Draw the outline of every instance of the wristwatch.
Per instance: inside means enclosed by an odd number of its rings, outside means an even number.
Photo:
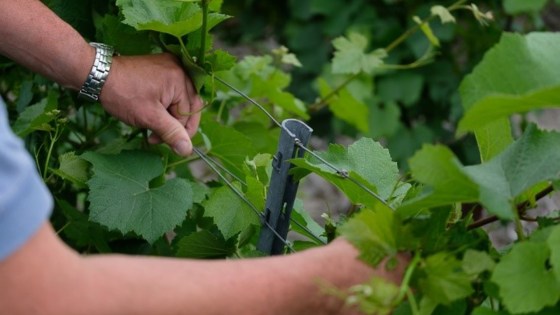
[[[92,42],[89,44],[96,49],[96,53],[94,62],[92,68],[80,90],[77,98],[93,102],[98,101],[101,90],[109,74],[115,49],[111,46],[101,43]]]

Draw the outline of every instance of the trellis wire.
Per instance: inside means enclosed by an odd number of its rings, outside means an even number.
[[[219,168],[226,169],[217,163],[216,163],[203,152],[197,148],[193,146],[193,150],[226,184],[242,201],[246,203],[268,228],[270,228],[273,233],[291,252],[295,252],[295,251],[290,243],[280,235],[278,233],[269,223],[264,220],[262,220],[263,216],[261,211],[256,208],[256,206],[245,197],[242,192],[241,192],[217,169]],[[228,170],[227,172],[231,174]]]
[[[225,167],[197,148],[193,147],[193,151],[198,154],[209,167],[225,182],[227,186],[233,189],[236,194],[241,194],[241,192],[236,191],[235,187],[232,186],[231,182],[222,176],[220,172],[224,172],[231,176],[241,184],[245,187],[247,187],[246,182],[241,179],[236,175]],[[325,242],[317,236],[311,231],[306,227],[302,225],[298,222],[292,218],[290,218],[291,222],[293,223],[313,237],[315,240],[325,244]],[[263,213],[259,211],[256,211],[260,218],[263,218]],[[251,203],[250,207],[256,209],[256,207],[248,200],[244,202]],[[219,167],[220,171],[217,170]]]
[[[367,187],[355,179],[351,177],[347,171],[340,169],[324,159],[311,150],[306,147],[296,138],[294,140],[297,146],[305,151],[323,163],[330,168],[339,176],[344,179],[348,179],[360,188],[375,198],[379,201],[388,206],[387,202],[377,194]],[[264,107],[256,101],[238,89],[233,86],[222,79],[218,77],[214,76],[215,79],[237,93],[248,101],[256,106],[268,116],[275,125],[282,129],[285,129]]]
[[[222,173],[222,171],[239,181],[242,185],[246,186],[246,183],[219,163],[215,161],[199,149],[193,146],[193,150],[220,178],[240,199],[248,205],[259,218],[273,233],[291,252],[295,252],[290,242],[284,238],[265,220],[263,220],[263,213],[236,188]],[[295,138],[294,141],[298,147],[323,163],[332,170],[339,176],[350,181],[385,205],[388,205],[386,201],[373,191],[355,179],[351,177],[347,170],[340,169],[303,145],[299,139]],[[262,112],[266,114],[273,123],[281,129],[286,128],[281,124],[259,103],[241,91],[219,77],[213,76],[217,81],[223,84],[254,105],[258,107]],[[311,235],[317,240],[324,243],[321,239],[300,223],[290,218],[291,222],[295,224],[302,229]],[[286,129],[290,134],[290,131]]]

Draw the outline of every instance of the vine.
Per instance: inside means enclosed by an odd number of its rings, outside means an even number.
[[[193,140],[198,157],[181,158],[164,145],[148,146],[146,132],[125,126],[108,117],[99,106],[84,106],[69,92],[11,65],[2,69],[4,81],[0,86],[3,94],[15,93],[22,104],[7,96],[10,111],[17,113],[12,126],[35,155],[37,166],[57,201],[52,221],[58,234],[80,252],[121,252],[197,258],[252,257],[262,255],[255,248],[281,120],[294,117],[306,120],[327,109],[340,122],[352,127],[357,135],[372,132],[368,116],[373,115],[375,94],[372,82],[388,73],[416,71],[440,57],[434,53],[443,48],[436,27],[456,23],[456,13],[468,10],[479,24],[487,24],[496,16],[462,0],[447,6],[432,5],[424,18],[412,16],[412,24],[381,49],[370,49],[373,45],[368,35],[355,31],[332,38],[333,57],[328,66],[315,80],[318,99],[307,104],[289,91],[292,76],[286,69],[305,67],[292,52],[282,48],[261,56],[246,56],[239,61],[224,50],[214,49],[213,29],[231,17],[221,12],[221,0],[179,1],[116,0],[97,4],[95,18],[96,40],[115,45],[119,51],[134,54],[168,51],[178,55],[206,103],[199,133]],[[560,258],[558,216],[555,212],[545,216],[529,214],[537,201],[555,192],[560,172],[560,132],[542,130],[532,124],[523,125],[514,139],[509,116],[556,107],[560,102],[557,52],[560,48],[560,38],[554,33],[515,34],[506,32],[462,81],[459,91],[463,114],[452,128],[457,141],[475,139],[479,161],[466,163],[449,146],[426,144],[409,158],[407,168],[398,165],[393,154],[378,141],[363,136],[347,147],[332,143],[326,150],[316,151],[300,146],[307,156],[292,161],[296,179],[315,173],[339,189],[351,202],[351,211],[340,220],[329,216],[323,228],[308,215],[299,199],[295,205],[291,229],[302,237],[296,241],[283,239],[287,253],[325,244],[340,234],[359,247],[362,259],[374,267],[384,260],[393,266],[398,252],[412,254],[401,285],[396,286],[377,278],[344,292],[334,288],[328,291],[369,314],[549,314],[559,311]],[[497,220],[514,224],[518,237],[504,250],[496,250],[483,228]],[[409,61],[394,56],[402,46],[420,34],[427,48]],[[201,160],[211,169],[209,180],[190,167]],[[537,222],[539,226],[532,234],[524,230],[523,221]],[[140,221],[149,214],[158,219],[151,222]]]

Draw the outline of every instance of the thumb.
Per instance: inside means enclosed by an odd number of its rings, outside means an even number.
[[[151,126],[151,128],[158,138],[169,145],[176,153],[182,156],[186,156],[192,154],[192,144],[189,136],[184,126],[177,120],[167,112],[163,111],[157,124]]]

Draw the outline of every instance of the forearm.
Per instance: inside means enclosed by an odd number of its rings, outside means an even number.
[[[88,45],[81,35],[38,0],[0,0],[0,11],[2,15],[0,22],[0,54],[4,55],[20,64],[57,82],[63,86],[75,89],[79,89],[89,73],[95,54],[94,48]]]
[[[321,261],[321,252],[310,252],[278,258],[232,261],[200,261],[154,258],[136,258],[121,256],[100,256],[87,258],[88,268],[93,274],[94,291],[98,301],[93,306],[99,305],[99,301],[112,301],[109,309],[95,311],[96,314],[109,314],[118,310],[123,314],[268,314],[339,314],[338,310],[342,307],[342,302],[321,292],[320,280],[342,286],[349,286],[348,279],[340,279],[339,272],[333,269],[341,266],[335,262]]]
[[[322,292],[320,282],[329,283],[344,288],[365,281],[374,273],[390,280],[398,281],[402,273],[403,263],[400,270],[390,273],[382,269],[372,270],[354,259],[357,251],[345,242],[339,244],[283,257],[233,261],[202,261],[113,255],[81,257],[64,245],[56,236],[50,225],[46,225],[20,250],[0,264],[0,308],[8,314],[42,315],[87,314],[160,314],[319,314],[340,313],[342,302]]]

